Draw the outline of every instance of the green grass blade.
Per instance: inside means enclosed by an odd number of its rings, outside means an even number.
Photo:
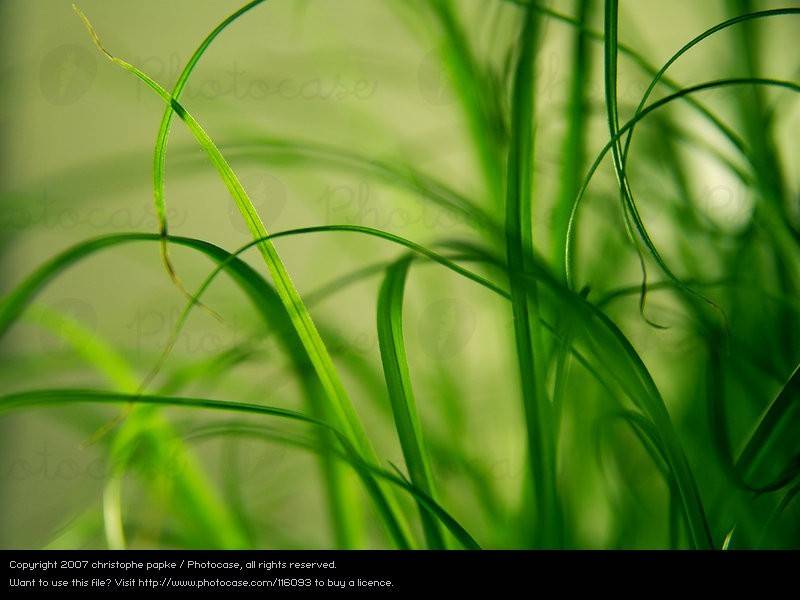
[[[750,487],[758,491],[771,491],[782,488],[800,474],[800,446],[797,433],[800,422],[800,366],[798,366],[764,413],[744,447],[737,462],[737,467],[744,479]]]
[[[646,368],[622,332],[599,310],[584,299],[565,288],[553,276],[541,271],[536,276],[556,293],[561,309],[567,311],[575,321],[576,342],[598,339],[599,350],[591,345],[587,346],[587,353],[578,352],[573,347],[573,355],[602,384],[610,376],[634,403],[642,407],[657,428],[678,487],[688,523],[703,547],[714,547],[712,542],[702,543],[703,533],[707,528],[703,508],[692,475],[675,434],[662,399]],[[79,260],[99,250],[132,241],[159,241],[158,234],[123,234],[90,240],[67,250],[44,264],[9,294],[0,305],[0,334],[7,330],[24,307],[53,278]],[[257,272],[233,255],[206,242],[189,238],[171,237],[171,241],[203,252],[224,266],[213,273],[223,270],[232,275],[253,300],[255,307],[264,306],[256,286],[267,285]],[[429,250],[392,235],[355,226],[341,226],[334,228],[326,227],[310,228],[298,231],[311,232],[335,230],[360,232],[400,244],[421,254],[507,299],[511,296],[490,282]],[[499,260],[487,254],[484,258],[489,264],[505,265]],[[244,248],[251,248],[257,245],[255,240]],[[554,332],[554,328],[542,322],[549,331]],[[297,230],[278,235],[297,234]],[[526,281],[534,276],[525,273]]]
[[[402,259],[387,269],[378,299],[377,318],[377,327],[381,359],[396,429],[410,477],[412,483],[431,497],[435,497],[433,478],[418,416],[405,350],[403,334],[403,306],[405,283],[412,257]],[[429,549],[441,549],[445,547],[443,536],[435,519],[421,505],[420,510],[423,529]]]
[[[590,40],[604,44],[605,40],[604,33],[590,29],[576,19],[547,7],[541,6],[533,0],[503,0],[519,6],[530,6],[542,15],[585,32]],[[713,113],[706,107],[690,96],[683,96],[684,101],[710,123],[741,152],[746,153],[746,148],[740,138]],[[629,46],[619,43],[617,47],[618,51],[628,57],[643,71],[652,77],[658,73],[658,69],[651,64],[639,53]],[[675,92],[684,87],[664,75],[658,79],[664,85]]]

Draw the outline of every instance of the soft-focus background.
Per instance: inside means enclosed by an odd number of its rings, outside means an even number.
[[[612,290],[631,288],[601,307],[630,341],[659,388],[696,479],[717,547],[730,535],[733,547],[783,547],[800,545],[800,507],[793,499],[794,472],[776,489],[758,495],[735,483],[724,454],[738,455],[767,406],[783,387],[800,359],[797,264],[800,218],[800,100],[790,89],[724,87],[696,95],[761,158],[751,165],[698,111],[678,100],[636,129],[627,169],[643,221],[671,269],[725,311],[730,332],[723,346],[700,321],[710,307],[667,286],[650,289],[643,313],[639,310],[640,265],[621,216],[617,181],[609,158],[601,165],[583,201],[577,230],[576,280],[596,305]],[[181,99],[230,161],[271,232],[313,225],[360,224],[397,234],[433,248],[444,240],[467,240],[503,252],[504,244],[400,182],[424,174],[478,204],[501,224],[505,214],[480,153],[441,16],[426,3],[388,0],[268,0],[226,28],[203,56]],[[230,419],[224,414],[173,408],[161,410],[159,429],[131,433],[122,474],[112,458],[124,444],[126,408],[80,404],[17,411],[0,417],[0,547],[181,547],[185,546],[328,547],[337,545],[318,457],[280,438],[311,435],[309,429],[259,417],[236,421],[268,426],[269,440],[203,432]],[[152,204],[152,153],[164,103],[135,77],[103,59],[67,0],[4,0],[0,6],[2,32],[0,290],[6,295],[44,261],[77,242],[108,233],[159,230]],[[526,442],[509,303],[440,267],[420,262],[410,273],[404,310],[406,351],[439,501],[485,547],[528,546],[520,527],[526,504]],[[109,348],[134,390],[154,367],[186,300],[163,269],[157,243],[135,243],[100,251],[55,278],[3,337],[0,349],[2,393],[45,388],[118,388],[120,383],[79,350],[94,342]],[[558,481],[564,547],[687,547],[683,516],[647,444],[592,374],[572,360],[557,421]],[[383,466],[404,465],[385,390],[376,327],[379,270],[331,293],[323,290],[344,275],[401,256],[401,248],[377,239],[337,231],[280,239],[275,243],[322,332]],[[608,138],[601,39],[584,40],[585,76],[580,82],[582,149],[576,156],[568,144],[576,64],[576,27],[546,14],[540,17],[535,66],[533,244],[555,274],[563,253],[556,234],[560,198],[574,197],[578,183]],[[220,276],[204,298],[208,310],[196,309],[150,388],[173,394],[306,409],[297,374],[246,298],[228,278]],[[239,0],[84,0],[80,4],[110,51],[142,69],[169,90],[203,36],[243,3]],[[681,87],[727,77],[761,76],[798,83],[800,17],[788,14],[730,27],[689,51],[667,73]],[[251,240],[246,227],[213,167],[177,118],[168,150],[166,195],[170,233],[204,239],[232,251]],[[798,2],[622,0],[619,39],[657,69],[693,36],[735,15],[778,7],[800,7]],[[522,8],[501,0],[457,0],[445,4],[487,80],[506,128]],[[618,95],[622,123],[632,115],[653,75],[620,53]],[[358,547],[391,547],[366,495],[355,485],[347,510],[358,524]],[[197,253],[175,246],[171,257],[186,288],[194,290],[214,265]],[[603,32],[603,2],[541,2],[572,18],[586,5],[588,28]],[[797,418],[777,443],[789,466],[797,464]],[[506,129],[484,145],[503,178]],[[181,494],[200,494],[210,523],[195,518]],[[668,281],[649,258],[648,282]],[[112,531],[116,504],[125,540]],[[256,251],[243,258],[266,274]],[[375,175],[376,163],[393,167],[395,175]],[[402,507],[414,523],[414,505],[406,495]]]

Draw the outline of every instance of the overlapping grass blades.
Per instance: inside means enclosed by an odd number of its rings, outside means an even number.
[[[247,540],[227,506],[221,500],[197,462],[186,450],[167,421],[147,406],[133,406],[110,444],[109,452],[111,468],[103,493],[103,511],[106,536],[110,548],[123,549],[126,545],[122,507],[122,486],[125,473],[139,464],[131,458],[136,454],[150,452],[152,465],[168,464],[180,467],[171,469],[169,483],[172,492],[166,500],[187,530],[186,543],[201,546],[210,542],[217,546],[227,548],[239,548],[247,545]],[[114,348],[74,320],[49,309],[35,305],[27,312],[31,318],[67,342],[82,359],[103,374],[119,393],[135,394],[139,385],[134,371]],[[153,499],[159,495],[152,490]]]
[[[273,244],[267,239],[257,245],[275,283],[275,288],[308,355],[328,401],[327,409],[334,420],[350,438],[355,449],[370,460],[374,460],[374,452],[367,436],[340,380],[335,367],[310,315],[294,285]],[[199,144],[207,153],[235,202],[253,236],[257,238],[267,238],[267,232],[263,222],[238,179],[219,150],[197,121],[184,108],[181,104],[149,76],[134,66],[110,54],[102,45],[97,34],[86,17],[76,6],[76,11],[84,22],[99,50],[111,61],[137,77],[162,98],[166,105],[171,107],[185,123]],[[408,547],[410,543],[408,529],[392,498],[386,495],[380,487],[368,479],[365,484],[372,495],[388,529],[396,543],[401,547]]]
[[[530,270],[530,257],[533,251],[532,226],[533,125],[534,79],[534,52],[538,23],[534,11],[528,6],[524,11],[523,23],[519,38],[517,64],[515,71],[512,96],[511,140],[508,157],[506,207],[506,250],[510,282],[515,338],[526,426],[529,463],[533,482],[535,525],[533,535],[538,545],[559,546],[560,513],[557,501],[553,423],[544,383],[543,356],[538,329],[538,315],[536,283],[526,286],[520,274]]]
[[[174,110],[171,104],[167,103],[161,122],[156,140],[153,158],[153,181],[154,205],[162,237],[166,237],[168,231],[167,210],[165,192],[165,180],[167,147]],[[212,30],[195,51],[180,74],[170,94],[175,100],[179,100],[196,65],[217,36],[232,23],[265,0],[253,0],[233,13]],[[161,245],[162,260],[172,280],[183,290],[183,287],[168,254],[168,247],[164,239]]]
[[[157,395],[123,394],[91,389],[51,389],[8,394],[0,397],[0,413],[25,408],[81,403],[117,404],[131,402],[153,405],[202,409],[276,417],[320,427],[332,432],[344,447],[341,457],[359,471],[368,472],[370,477],[382,479],[408,491],[444,524],[454,536],[465,548],[476,549],[481,548],[464,528],[432,499],[401,478],[387,471],[360,459],[357,452],[353,451],[347,436],[324,422],[295,411],[259,404],[231,401],[221,401],[203,398],[173,397]]]

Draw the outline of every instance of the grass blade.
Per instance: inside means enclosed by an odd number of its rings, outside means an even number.
[[[412,483],[431,497],[435,497],[433,479],[423,439],[406,356],[403,335],[403,304],[405,283],[412,258],[407,256],[388,268],[378,297],[377,324],[381,360],[394,418],[395,426]],[[420,506],[421,520],[428,546],[432,549],[443,549],[445,545],[439,526],[425,508]]]

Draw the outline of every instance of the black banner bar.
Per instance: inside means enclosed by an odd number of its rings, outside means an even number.
[[[766,577],[772,585],[791,578],[800,564],[800,553],[778,552],[553,551],[417,551],[100,551],[48,551],[0,550],[8,592],[125,592],[278,592],[509,592],[529,589],[528,597],[581,590],[620,590],[643,578],[663,591],[665,587],[680,589],[683,583],[696,582],[698,576],[721,587],[741,584],[751,577],[762,585]]]

